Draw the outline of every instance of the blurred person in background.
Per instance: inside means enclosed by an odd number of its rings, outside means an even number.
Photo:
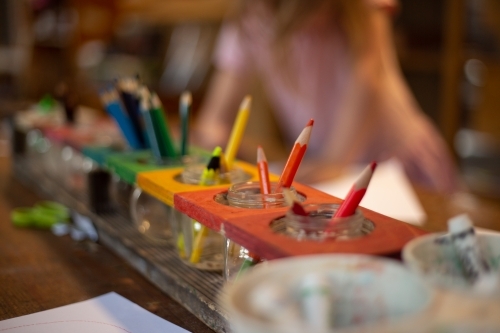
[[[381,162],[394,156],[401,162],[410,180],[417,184],[440,191],[452,192],[458,188],[457,171],[446,145],[430,121],[423,113],[406,84],[399,67],[392,39],[391,15],[397,10],[397,0],[242,0],[235,15],[222,26],[215,54],[215,73],[197,121],[197,143],[208,148],[224,144],[228,137],[239,104],[249,88],[249,79],[255,73],[260,76],[275,111],[275,117],[285,139],[291,146],[310,118],[314,118],[315,122],[307,153],[295,180],[307,183],[313,183],[332,176],[332,171],[354,164],[366,164],[373,160]]]

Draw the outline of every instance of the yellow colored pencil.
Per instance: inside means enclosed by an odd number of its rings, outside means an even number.
[[[208,235],[209,230],[210,229],[205,226],[202,225],[200,231],[197,233],[196,238],[193,245],[193,250],[190,257],[190,262],[194,264],[199,263],[202,252],[203,247],[203,243],[205,239]]]
[[[211,158],[209,162],[204,170],[200,180],[200,185],[206,185],[211,184],[217,179],[220,168],[220,157],[222,153],[221,147],[216,147],[213,152]],[[204,240],[208,235],[210,229],[205,226],[201,224],[201,229],[197,234],[193,246],[193,250],[190,257],[190,262],[194,264],[199,263],[202,252]],[[193,220],[192,223],[197,222]]]
[[[229,170],[231,169],[234,161],[241,142],[242,137],[244,133],[248,119],[250,111],[251,103],[251,96],[247,96],[243,100],[240,106],[239,111],[234,124],[232,130],[228,143],[226,147],[225,154],[227,166]]]

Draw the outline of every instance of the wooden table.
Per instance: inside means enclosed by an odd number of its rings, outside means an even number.
[[[500,203],[498,200],[482,198],[470,193],[464,192],[460,192],[450,195],[439,194],[422,188],[414,188],[419,199],[427,215],[427,219],[422,228],[430,232],[443,231],[447,229],[447,220],[456,215],[465,213],[469,215],[473,221],[476,227],[487,228],[500,231]]]
[[[81,301],[112,291],[116,292],[163,318],[192,332],[214,332],[184,308],[150,283],[124,261],[99,244],[88,242],[75,242],[67,236],[57,237],[47,231],[14,228],[10,222],[10,209],[21,206],[31,206],[40,200],[31,190],[25,187],[12,177],[10,169],[10,159],[3,157],[0,162],[0,320],[16,317]],[[424,229],[431,231],[445,230],[447,219],[459,213],[469,213],[477,226],[500,230],[500,206],[498,202],[485,200],[463,193],[447,196],[416,188],[416,192],[428,216]]]
[[[16,317],[54,308],[89,299],[113,291],[121,295],[151,312],[181,327],[193,332],[214,332],[187,310],[149,282],[124,261],[99,244],[86,241],[82,242],[75,242],[69,236],[57,237],[49,231],[15,228],[10,221],[10,212],[13,208],[21,206],[31,206],[41,199],[30,190],[13,178],[10,171],[10,159],[1,156],[0,161],[0,311],[0,320]]]

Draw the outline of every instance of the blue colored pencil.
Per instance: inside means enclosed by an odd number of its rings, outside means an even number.
[[[115,89],[112,89],[101,93],[100,97],[105,109],[110,116],[115,120],[127,142],[131,149],[142,149],[143,146],[138,137],[132,123],[130,119],[124,110],[122,106],[117,92]]]
[[[146,133],[145,127],[142,120],[142,116],[139,107],[139,96],[138,98],[139,83],[136,78],[122,78],[117,81],[117,88],[119,92],[124,108],[133,124],[133,127],[140,141],[144,148],[148,148],[148,137]]]
[[[140,88],[139,93],[140,109],[143,121],[145,126],[145,130],[147,134],[151,149],[158,163],[162,163],[162,156],[158,136],[155,130],[154,122],[151,113],[152,104],[151,101],[151,93],[147,87],[144,86]]]

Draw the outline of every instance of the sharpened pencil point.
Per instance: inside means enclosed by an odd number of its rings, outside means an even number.
[[[192,104],[192,96],[190,92],[188,91],[186,91],[182,93],[181,98],[181,104],[189,106]]]
[[[247,95],[243,100],[241,103],[240,108],[240,110],[247,109],[249,109],[251,105],[252,99],[253,98],[249,95]]]
[[[257,149],[257,163],[262,162],[267,162],[267,159],[264,152],[263,148],[259,145]]]

